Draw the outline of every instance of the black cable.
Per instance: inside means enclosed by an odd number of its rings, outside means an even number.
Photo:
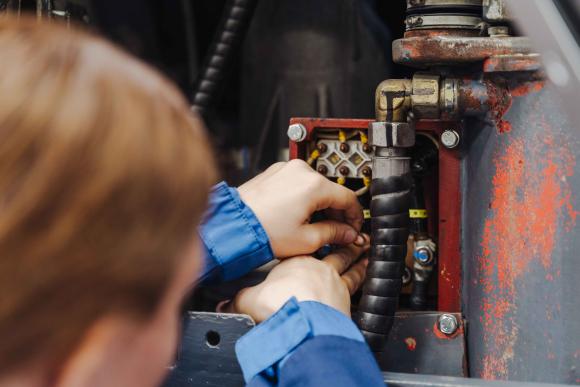
[[[220,88],[222,82],[225,77],[225,70],[232,58],[233,54],[242,34],[243,28],[247,23],[254,0],[229,0],[225,6],[221,22],[208,53],[207,58],[198,78],[196,90],[193,94],[193,108],[203,114],[211,104]]]
[[[404,171],[402,175],[373,179],[371,187],[371,249],[365,282],[357,316],[358,324],[369,345],[376,353],[383,350],[394,321],[394,315],[398,305],[398,300],[402,285],[402,275],[404,267],[404,261],[407,254],[407,243],[409,235],[409,211],[411,195],[412,177],[409,171]]]

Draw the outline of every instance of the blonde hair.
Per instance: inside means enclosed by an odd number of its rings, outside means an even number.
[[[54,25],[38,24],[35,20],[3,18],[0,22],[0,374],[45,355],[57,361],[67,355],[94,321],[105,314],[120,311],[145,317],[154,311],[178,267],[183,249],[194,237],[196,226],[205,207],[208,190],[214,178],[213,160],[200,120],[193,115],[177,90],[158,73],[98,38]]]

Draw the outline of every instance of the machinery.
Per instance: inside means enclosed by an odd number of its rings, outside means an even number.
[[[580,278],[578,206],[580,179],[576,171],[579,74],[580,52],[578,48],[580,5],[572,0],[436,0],[378,1],[376,7],[387,11],[373,15],[369,0],[335,1],[250,1],[228,1],[213,44],[207,44],[203,62],[192,48],[191,23],[185,23],[185,50],[179,50],[184,67],[160,66],[170,74],[188,74],[176,80],[208,122],[220,145],[230,146],[222,159],[231,181],[242,180],[283,155],[289,138],[288,158],[305,160],[320,174],[355,191],[366,212],[364,230],[371,235],[370,262],[363,290],[353,297],[353,317],[371,346],[389,385],[495,385],[492,380],[570,384],[580,384],[580,299],[575,293]],[[184,339],[166,386],[198,385],[237,386],[243,382],[233,349],[234,342],[255,324],[246,316],[211,313],[216,303],[264,277],[265,268],[238,282],[199,290],[184,325]],[[108,2],[77,1],[55,2],[0,1],[0,8],[38,7],[39,15],[99,25],[105,34],[124,44],[117,30],[104,28],[123,18],[105,7]],[[243,40],[238,62],[239,82],[229,82],[225,69]],[[239,126],[215,117],[231,111],[229,102],[240,108]],[[392,41],[385,23],[395,35],[398,23],[406,29],[385,56]],[[235,91],[219,97],[224,83]]]

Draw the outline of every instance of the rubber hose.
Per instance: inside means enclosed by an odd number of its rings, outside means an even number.
[[[373,179],[371,186],[371,249],[367,271],[367,278],[363,287],[363,293],[360,301],[357,320],[358,325],[372,350],[378,352],[383,350],[394,321],[394,315],[398,305],[398,300],[402,285],[402,276],[405,258],[407,254],[407,243],[409,235],[409,209],[411,197],[412,177],[410,173],[406,173],[401,176],[395,176]]]
[[[203,67],[200,72],[195,92],[193,94],[193,108],[203,114],[211,104],[220,88],[221,84],[225,77],[225,70],[230,62],[236,46],[242,34],[243,28],[246,24],[254,0],[229,0],[225,7],[220,25],[209,49],[208,54]]]

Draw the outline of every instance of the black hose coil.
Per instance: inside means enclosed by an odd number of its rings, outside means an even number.
[[[392,326],[402,284],[402,275],[404,268],[404,261],[407,254],[407,243],[409,235],[409,209],[411,198],[412,177],[409,172],[404,175],[373,179],[371,187],[371,249],[367,271],[367,277],[363,289],[363,293],[359,306],[357,322],[370,347],[376,352],[382,351]]]

